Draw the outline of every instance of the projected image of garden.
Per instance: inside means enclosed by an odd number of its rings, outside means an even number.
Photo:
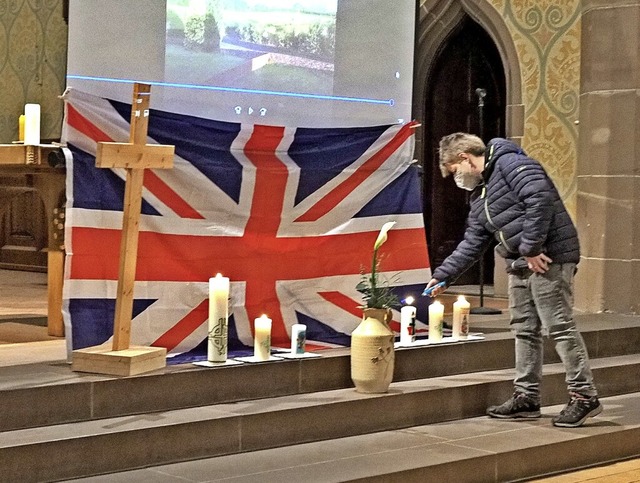
[[[332,95],[333,81],[337,0],[167,0],[167,13],[165,82],[207,86],[232,87],[242,89],[324,95]]]

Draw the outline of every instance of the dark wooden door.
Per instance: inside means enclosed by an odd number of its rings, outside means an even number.
[[[466,18],[444,44],[436,59],[428,81],[425,110],[424,195],[425,204],[424,213],[432,267],[437,267],[455,248],[462,239],[469,209],[469,193],[456,187],[452,177],[442,178],[438,165],[438,143],[442,136],[459,131],[468,132],[479,135],[485,142],[494,137],[504,137],[505,99],[505,75],[498,51],[488,34],[470,18]],[[489,249],[485,255],[484,283],[493,283],[493,251]],[[479,265],[477,264],[459,279],[457,284],[479,284]],[[480,106],[480,88],[487,94],[483,98],[484,106]]]

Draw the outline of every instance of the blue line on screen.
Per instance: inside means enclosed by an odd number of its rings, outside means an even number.
[[[373,99],[323,95],[270,91],[213,86],[207,86],[192,84],[187,84],[171,83],[155,81],[142,81],[126,79],[121,79],[97,77],[77,75],[67,75],[67,79],[73,79],[95,81],[132,84],[138,82],[157,86],[179,88],[185,88],[206,90],[267,95],[316,99],[377,104],[383,104],[392,106],[396,103],[394,99]]]

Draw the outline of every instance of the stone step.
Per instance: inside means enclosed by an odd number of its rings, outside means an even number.
[[[352,388],[291,395],[144,414],[115,417],[42,427],[0,432],[0,481],[46,481],[66,479],[190,460],[300,444],[477,417],[484,413],[488,405],[501,402],[511,394],[513,369],[497,370],[393,382],[389,393],[378,395],[359,394]],[[594,359],[592,366],[601,396],[606,397],[640,391],[640,354]],[[546,364],[543,385],[543,405],[561,404],[566,401],[563,367],[559,364]],[[171,393],[176,389],[168,382],[164,392]],[[130,395],[125,392],[119,396],[125,400]],[[207,393],[211,388],[200,388]]]
[[[162,370],[137,376],[121,378],[71,372],[68,363],[42,364],[35,367],[14,366],[0,368],[0,394],[4,407],[0,414],[0,431],[155,412],[264,398],[351,388],[349,349],[333,349],[323,352],[323,357],[261,364],[246,364],[206,370],[192,365],[169,366]],[[394,378],[397,382],[509,368],[514,364],[514,344],[511,334],[505,331],[485,334],[485,340],[436,345],[397,350]],[[599,313],[597,317],[584,317],[583,335],[591,358],[598,358],[633,354],[640,351],[640,326],[636,318],[610,317]],[[551,342],[546,340],[545,363],[559,362]],[[496,321],[496,325],[508,326],[507,321]],[[46,404],[34,404],[33,401],[46,401]]]
[[[303,444],[166,465],[74,480],[78,483],[129,483],[133,481],[194,482],[263,483],[299,482],[312,483],[343,482],[430,482],[483,483],[520,481],[594,466],[640,455],[640,392],[603,398],[604,412],[581,427],[574,429],[554,428],[551,424],[551,417],[561,411],[563,404],[542,408],[542,418],[535,420],[496,420],[484,416]],[[568,477],[565,481],[584,481]]]

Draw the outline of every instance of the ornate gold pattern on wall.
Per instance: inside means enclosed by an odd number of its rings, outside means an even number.
[[[41,103],[41,139],[59,138],[63,113],[63,103],[58,97],[64,89],[65,84],[67,41],[67,28],[62,15],[63,0],[0,0],[0,143],[7,143],[17,139],[18,133],[18,117],[22,112],[26,103]]]
[[[501,13],[511,33],[517,50],[522,73],[523,101],[525,105],[525,125],[522,143],[526,151],[532,156],[540,160],[552,177],[571,213],[575,215],[577,148],[578,129],[574,122],[578,119],[580,68],[580,0],[490,0],[491,4]]]

